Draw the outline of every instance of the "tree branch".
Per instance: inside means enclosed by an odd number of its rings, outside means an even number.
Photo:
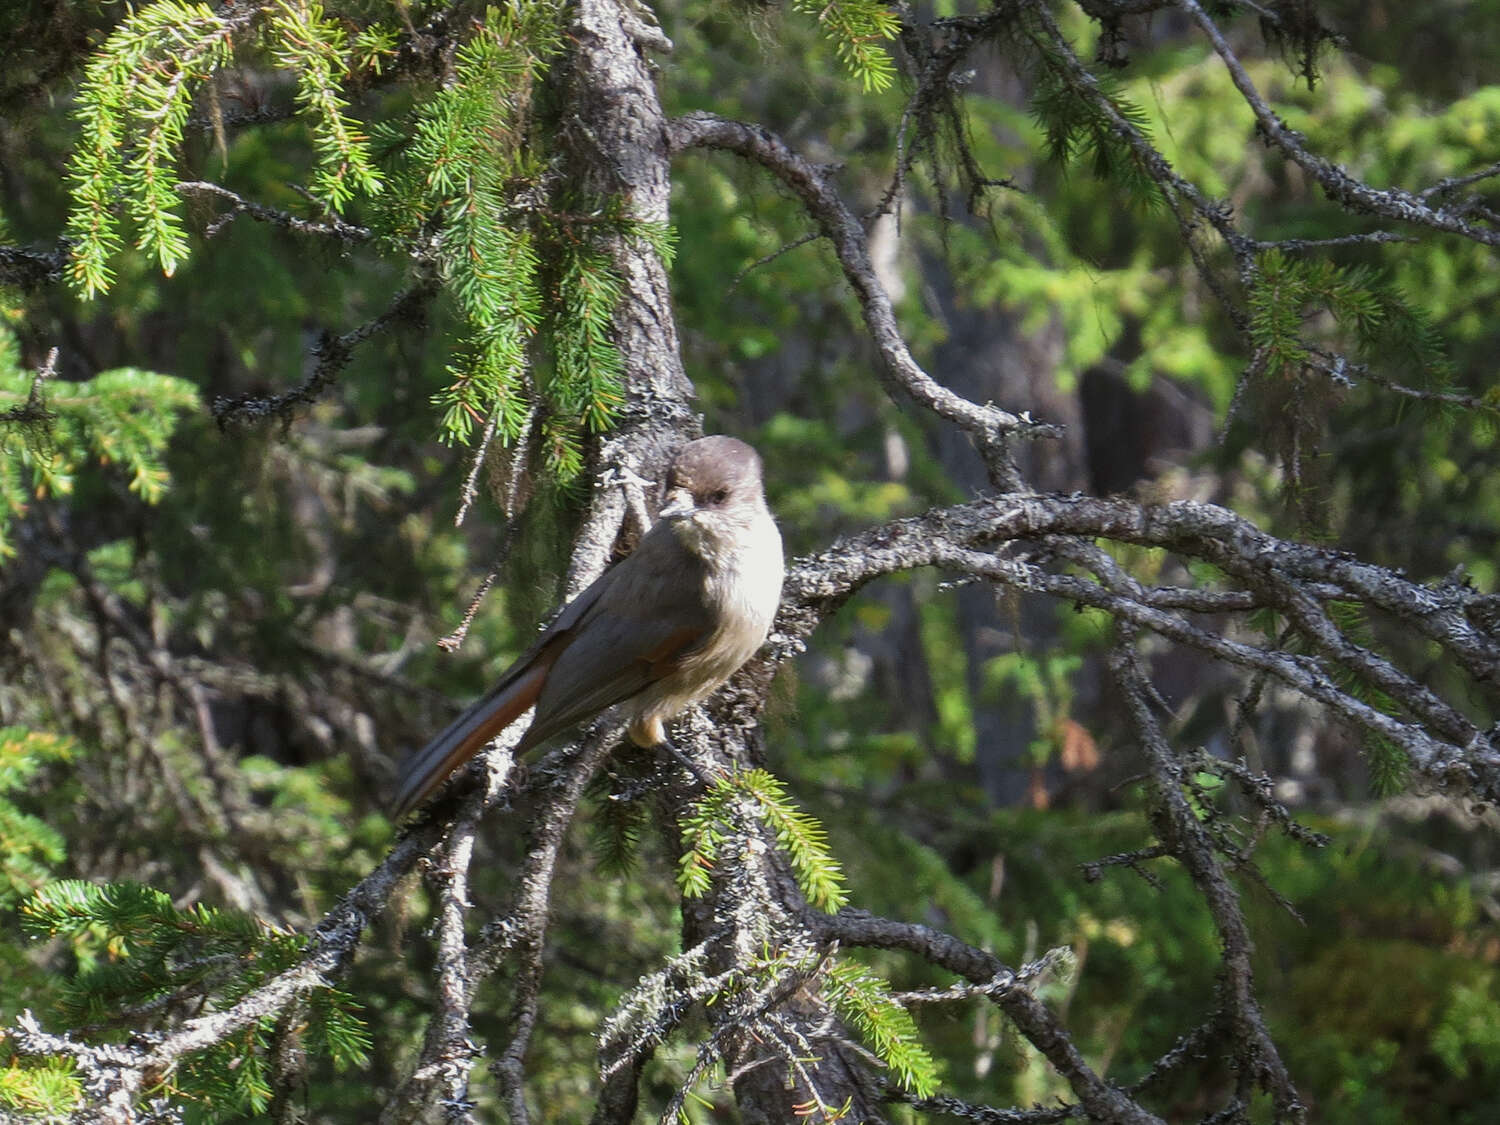
[[[177,193],[188,198],[196,197],[218,199],[230,204],[229,210],[209,224],[206,234],[212,238],[242,213],[257,220],[297,233],[331,237],[347,244],[359,244],[373,238],[373,232],[367,228],[345,222],[336,215],[330,215],[322,220],[308,220],[245,198],[220,185],[204,181],[186,181],[174,185]]]
[[[1254,117],[1262,135],[1321,185],[1329,199],[1351,210],[1375,214],[1461,236],[1491,246],[1500,246],[1500,231],[1467,223],[1447,209],[1432,209],[1423,197],[1398,188],[1374,189],[1306,148],[1304,136],[1287,127],[1263,100],[1247,72],[1216,25],[1195,0],[1177,0],[1180,7],[1193,19],[1208,37]]]
[[[1157,834],[1164,846],[1184,865],[1203,897],[1223,944],[1223,972],[1219,988],[1226,1001],[1241,1083],[1238,1099],[1243,1105],[1250,1102],[1249,1079],[1272,1094],[1277,1120],[1304,1121],[1307,1113],[1266,1027],[1255,997],[1251,954],[1254,946],[1239,906],[1238,896],[1215,855],[1215,845],[1184,795],[1182,769],[1163,736],[1149,702],[1151,691],[1133,646],[1134,630],[1123,625],[1109,665],[1125,700],[1130,718],[1153,778],[1151,797]]]
[[[1045,1005],[1023,987],[1012,987],[1016,974],[993,955],[929,927],[882,918],[858,910],[844,909],[832,917],[809,910],[802,921],[820,938],[850,946],[904,950],[986,988],[987,993],[1071,1086],[1081,1105],[1092,1119],[1122,1125],[1160,1123],[1160,1119],[1134,1102],[1126,1093],[1107,1083],[1091,1069],[1066,1032]]]
[[[1057,436],[1058,427],[1033,421],[1027,413],[1015,414],[989,404],[973,404],[935,381],[916,363],[898,327],[891,301],[871,262],[866,231],[830,183],[834,168],[815,165],[792,151],[779,137],[759,125],[729,121],[700,111],[673,120],[670,134],[673,153],[700,146],[731,151],[764,166],[794,192],[830,240],[847,279],[859,300],[866,326],[881,356],[880,375],[893,397],[904,398],[961,427],[976,443],[994,473],[1011,485],[1017,482],[1013,468],[997,468],[1004,459],[1004,441],[1010,436]]]
[[[267,396],[249,394],[215,399],[211,410],[221,428],[234,424],[250,424],[275,417],[288,422],[299,406],[312,404],[337,379],[349,362],[355,347],[393,324],[420,316],[427,302],[437,292],[436,280],[425,280],[400,293],[386,311],[341,335],[335,336],[325,331],[309,352],[315,363],[312,372],[294,389],[280,394]]]
[[[1391,615],[1438,645],[1479,684],[1493,689],[1500,681],[1500,633],[1475,622],[1489,620],[1487,597],[1459,583],[1425,586],[1337,551],[1274,538],[1225,508],[1191,502],[1145,507],[1125,500],[1033,495],[1006,496],[937,510],[846,538],[790,569],[775,635],[775,661],[793,654],[814,628],[856,590],[881,575],[933,564],[1095,607],[1241,667],[1266,672],[1349,720],[1395,741],[1428,779],[1487,800],[1500,800],[1500,746],[1449,704],[1376,653],[1353,643],[1334,627],[1319,602],[1331,597],[1357,602]],[[1271,648],[1258,648],[1198,626],[1158,606],[1169,599],[1142,591],[1132,580],[1118,589],[977,550],[1013,541],[1045,539],[1048,535],[1099,538],[1168,549],[1210,562],[1243,583],[1258,604],[1269,604],[1288,614],[1301,633],[1410,710],[1418,722],[1403,722],[1351,693],[1315,660]]]
[[[67,240],[62,240],[57,246],[47,250],[36,250],[15,246],[0,246],[0,284],[17,286],[24,290],[34,289],[42,285],[55,282],[61,278],[68,261],[71,248]]]

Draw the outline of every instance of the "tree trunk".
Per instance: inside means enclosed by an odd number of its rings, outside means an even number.
[[[578,0],[573,28],[575,48],[559,73],[565,117],[560,123],[567,157],[564,189],[594,202],[609,198],[623,201],[626,216],[663,224],[668,218],[670,159],[665,118],[655,89],[648,47],[669,48],[659,31],[643,23],[633,7],[610,0]],[[596,472],[627,469],[658,483],[672,448],[699,433],[700,422],[688,407],[693,388],[683,372],[666,273],[658,256],[640,240],[617,236],[611,249],[624,289],[615,317],[616,341],[622,355],[627,402],[619,424],[597,450]],[[799,992],[776,1010],[791,1034],[815,1045],[814,1056],[803,1063],[803,1077],[788,1081],[787,1061],[752,1035],[720,1025],[728,1068],[744,1122],[770,1125],[799,1119],[809,1100],[854,1107],[849,1122],[880,1120],[865,1063],[845,1045],[839,1027],[816,997]],[[796,921],[803,908],[800,891],[783,869],[774,848],[750,846],[732,854],[736,870],[701,901],[685,905],[684,946],[711,942],[710,972],[720,972],[760,952],[767,934],[777,934],[786,949],[799,954],[816,948],[812,935]],[[575,549],[569,581],[570,596],[603,568],[623,537],[634,538],[622,488],[599,487]],[[695,723],[678,741],[692,759],[743,768],[751,764],[751,727]],[[612,1082],[598,1108],[595,1120],[630,1120],[635,1097]],[[739,716],[759,714],[768,684],[738,699]],[[691,808],[697,789],[674,789],[672,823]],[[710,1020],[725,1018],[711,1005]]]

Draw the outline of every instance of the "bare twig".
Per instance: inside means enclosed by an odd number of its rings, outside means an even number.
[[[366,242],[374,236],[368,228],[348,223],[332,214],[321,220],[308,220],[248,199],[220,185],[205,181],[188,181],[175,184],[175,190],[182,196],[214,199],[226,202],[230,205],[228,211],[211,222],[206,231],[208,237],[214,237],[238,216],[244,214],[259,221],[298,233],[331,237],[349,244]]]
[[[26,401],[22,404],[0,412],[0,424],[7,423],[24,424],[49,422],[55,419],[55,413],[48,409],[43,394],[43,383],[54,376],[59,349],[53,346],[42,364],[33,375]]]
[[[1353,643],[1334,626],[1319,601],[1340,590],[1343,598],[1392,615],[1440,646],[1480,685],[1500,685],[1500,640],[1475,622],[1483,595],[1459,584],[1422,586],[1390,571],[1328,549],[1274,538],[1225,508],[1189,502],[1147,507],[1125,500],[1031,495],[1002,496],[888,524],[873,533],[844,539],[790,571],[777,635],[784,656],[829,612],[862,585],[880,575],[919,566],[942,565],[1014,586],[1093,606],[1240,667],[1268,673],[1354,723],[1393,739],[1428,778],[1487,800],[1500,797],[1500,747],[1449,704],[1375,652]],[[1115,589],[980,551],[1006,541],[1041,539],[1051,535],[1097,537],[1169,549],[1214,563],[1261,600],[1287,613],[1309,640],[1395,697],[1418,721],[1405,721],[1383,712],[1344,687],[1315,659],[1232,640],[1153,604],[1134,581]]]
[[[1239,1101],[1249,1101],[1249,1079],[1272,1095],[1278,1120],[1303,1121],[1307,1112],[1266,1027],[1254,994],[1251,938],[1239,906],[1238,896],[1215,855],[1215,846],[1182,791],[1183,767],[1170,749],[1147,700],[1148,682],[1133,646],[1134,630],[1123,626],[1109,663],[1153,778],[1151,799],[1154,809],[1154,823],[1163,846],[1184,865],[1205,900],[1223,944],[1224,973],[1220,990],[1227,1003],[1231,1036],[1240,1071]]]
[[[718,148],[741,155],[766,167],[795,193],[831,241],[846,278],[858,297],[866,324],[882,358],[880,373],[890,391],[954,423],[970,434],[991,465],[1008,482],[1014,483],[1014,471],[997,469],[997,461],[1005,461],[1004,442],[1008,436],[1055,436],[1058,428],[997,407],[972,403],[935,381],[913,358],[897,325],[891,301],[871,261],[865,229],[831,184],[832,168],[816,165],[792,151],[779,137],[759,125],[729,121],[707,113],[691,113],[671,122],[671,142],[674,152],[694,147]]]
[[[1500,161],[1479,170],[1462,176],[1446,178],[1420,192],[1420,198],[1427,200],[1435,196],[1446,195],[1460,188],[1469,186],[1483,180],[1500,175]]]
[[[289,420],[298,406],[311,404],[334,382],[350,360],[355,347],[393,324],[418,316],[437,289],[435,281],[423,281],[399,294],[386,311],[338,337],[326,332],[310,351],[315,362],[312,372],[296,387],[282,394],[266,396],[249,394],[215,399],[212,410],[219,425],[248,424],[272,418]]]

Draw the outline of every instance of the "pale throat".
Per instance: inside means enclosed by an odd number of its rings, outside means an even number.
[[[673,521],[672,529],[681,545],[709,565],[713,566],[721,563],[726,552],[720,541],[722,537],[720,533],[705,526],[696,515]]]

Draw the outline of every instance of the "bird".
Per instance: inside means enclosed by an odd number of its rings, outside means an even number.
[[[759,649],[768,635],[780,601],[784,570],[781,536],[765,499],[761,458],[747,442],[717,434],[685,443],[676,453],[666,474],[664,506],[633,552],[607,570],[559,612],[534,643],[483,696],[404,764],[391,813],[398,820],[426,801],[456,769],[534,706],[533,720],[514,750],[517,761],[552,737],[621,703],[630,741],[643,748],[670,747],[664,724],[717,689]]]

